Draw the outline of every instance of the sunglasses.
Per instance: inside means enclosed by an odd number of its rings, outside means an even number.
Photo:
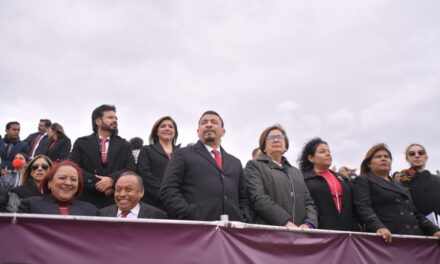
[[[268,141],[272,141],[276,139],[280,140],[285,138],[285,135],[280,134],[278,135],[270,135],[266,137],[267,142]]]
[[[31,168],[33,171],[37,170],[41,167],[43,170],[47,170],[49,169],[49,165],[47,164],[33,164],[31,167]]]
[[[425,155],[426,153],[424,150],[420,150],[416,152],[414,151],[410,151],[408,152],[408,156],[412,156],[411,157],[416,155],[416,153],[420,156]]]

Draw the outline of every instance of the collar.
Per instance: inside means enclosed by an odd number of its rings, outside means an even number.
[[[138,218],[139,213],[140,209],[140,203],[137,203],[137,205],[131,209],[129,214],[128,214],[126,218]],[[117,215],[118,218],[122,217],[121,216],[122,211],[118,208]]]
[[[212,155],[212,151],[211,153],[212,150],[217,150],[220,154],[221,157],[221,149],[220,145],[218,149],[215,149],[207,145],[202,143],[206,148],[211,155]]]

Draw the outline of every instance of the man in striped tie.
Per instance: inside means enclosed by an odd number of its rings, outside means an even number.
[[[92,125],[94,133],[88,136],[81,137],[76,140],[69,158],[80,166],[83,170],[85,188],[80,198],[81,199],[91,203],[100,208],[113,204],[113,184],[122,172],[129,170],[134,170],[134,160],[129,143],[118,135],[118,125],[116,113],[116,107],[112,105],[101,105],[94,110],[92,114]]]

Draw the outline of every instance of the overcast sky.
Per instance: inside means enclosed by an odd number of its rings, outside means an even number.
[[[347,165],[358,168],[367,150],[375,143],[386,142],[394,154],[393,170],[405,168],[404,148],[414,141],[426,146],[429,154],[428,169],[434,171],[440,167],[440,1],[397,1],[375,0],[363,1],[343,0],[327,1],[299,0],[277,1],[158,1],[64,0],[42,1],[0,0],[0,127],[4,127],[8,121],[17,120],[22,124],[22,138],[35,131],[40,118],[48,118],[63,125],[67,134],[72,139],[92,133],[90,114],[96,106],[106,103],[116,105],[121,136],[128,139],[138,135],[146,141],[153,124],[161,116],[170,115],[178,122],[179,142],[184,145],[197,140],[197,121],[205,110],[211,109],[220,113],[225,121],[226,132],[222,144],[225,150],[247,163],[263,129],[275,123],[285,126],[292,146],[285,156],[295,164],[300,150],[307,140],[319,136],[330,143],[335,166]]]

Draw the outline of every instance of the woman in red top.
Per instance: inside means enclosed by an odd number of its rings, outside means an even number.
[[[37,197],[31,197],[24,200],[20,204],[18,212],[23,213],[47,214],[70,215],[80,215],[97,216],[99,212],[95,206],[89,203],[75,199],[81,194],[83,187],[83,178],[81,169],[71,161],[66,160],[54,165],[48,174],[40,184],[40,188],[43,192],[43,196]]]
[[[298,160],[300,169],[303,173],[305,180],[307,186],[318,210],[318,228],[323,229],[353,231],[358,231],[358,227],[355,218],[355,211],[353,207],[351,185],[350,181],[346,178],[330,170],[329,169],[332,163],[332,158],[328,143],[319,138],[315,138],[306,143]]]

